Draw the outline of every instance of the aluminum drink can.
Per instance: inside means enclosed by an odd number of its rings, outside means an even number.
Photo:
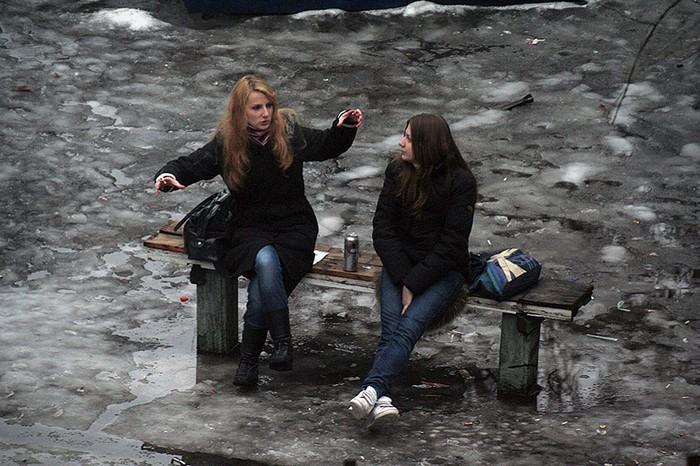
[[[359,247],[359,239],[357,233],[350,233],[345,237],[344,244],[344,263],[343,268],[345,271],[356,272],[358,267]]]

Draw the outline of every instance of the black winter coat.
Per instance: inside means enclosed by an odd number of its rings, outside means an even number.
[[[249,275],[253,270],[257,251],[267,245],[274,245],[283,267],[285,288],[289,294],[313,265],[314,249],[318,231],[317,219],[306,197],[302,170],[303,162],[325,160],[337,157],[350,148],[356,133],[356,128],[337,127],[337,118],[328,130],[315,130],[294,124],[290,140],[294,156],[292,166],[284,173],[278,165],[269,143],[264,147],[251,142],[249,148],[250,169],[244,178],[242,188],[237,192],[233,192],[233,223],[231,227],[231,248],[221,262],[216,264],[217,269],[229,271],[232,276]],[[189,155],[170,161],[157,172],[156,177],[162,173],[172,173],[183,186],[220,175],[224,177],[222,141],[217,137]]]
[[[373,222],[373,239],[374,247],[394,283],[404,285],[415,294],[419,294],[451,271],[458,271],[468,278],[469,272],[469,258],[468,241],[472,226],[476,194],[476,181],[471,172],[458,167],[437,167],[433,174],[430,196],[418,214],[410,207],[403,206],[398,194],[401,161],[395,160],[388,165],[385,174],[385,180],[378,202]]]

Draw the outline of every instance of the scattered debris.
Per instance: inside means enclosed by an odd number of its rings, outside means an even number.
[[[32,88],[31,86],[22,84],[23,85],[18,85],[15,87],[15,91],[18,92],[32,92]]]
[[[598,335],[592,334],[585,334],[588,336],[594,338],[610,341],[618,341],[618,338],[605,336]]]
[[[441,388],[448,388],[449,386],[450,385],[435,382],[423,381],[422,380],[420,384],[417,384],[411,386],[414,388],[422,389]]]
[[[184,303],[189,301],[189,298],[187,296],[183,295],[184,296],[180,296],[179,301],[180,299],[180,302]]]
[[[497,108],[503,110],[510,110],[519,106],[534,102],[533,96],[529,93],[521,98],[512,102],[506,103]]]
[[[458,372],[459,374],[462,378],[465,383],[469,383],[474,382],[475,378],[468,370],[464,369],[460,369]]]
[[[528,38],[527,41],[528,45],[537,45],[540,43],[545,41],[545,39],[533,38]]]
[[[618,310],[625,312],[631,312],[631,309],[626,308],[624,307],[625,303],[624,301],[619,301],[616,306]]]

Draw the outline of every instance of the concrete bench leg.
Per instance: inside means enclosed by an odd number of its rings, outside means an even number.
[[[238,293],[237,280],[222,276],[217,271],[203,268],[198,265],[194,265],[190,275],[191,282],[197,285],[196,297],[197,331],[197,351],[221,354],[232,354],[238,344]]]
[[[537,394],[540,388],[537,384],[538,357],[540,328],[542,319],[518,314],[508,314],[504,313],[502,317],[498,377],[498,395],[531,397]]]

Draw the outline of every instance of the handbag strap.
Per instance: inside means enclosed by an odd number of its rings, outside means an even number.
[[[189,217],[203,206],[220,194],[221,193],[214,193],[202,201],[185,215],[176,225],[174,229],[176,231],[186,222]]]

